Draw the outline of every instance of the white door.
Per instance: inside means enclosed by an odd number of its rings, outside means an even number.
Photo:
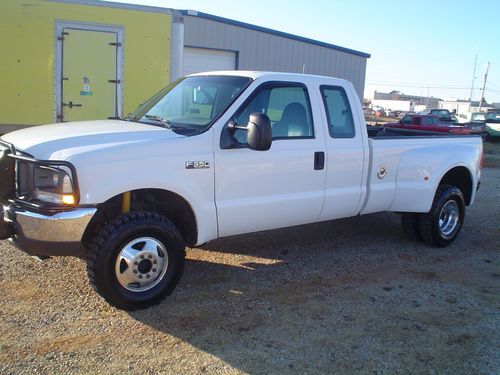
[[[215,148],[216,203],[219,229],[219,237],[314,222],[318,220],[324,200],[324,188],[325,178],[324,159],[325,145],[322,132],[313,126],[313,118],[307,89],[302,83],[266,83],[259,87],[240,108],[233,118],[238,124],[246,124],[250,113],[259,112],[267,114],[273,127],[273,141],[270,151],[256,151],[245,147],[247,133],[243,130],[237,130],[235,136],[241,147],[226,149]]]
[[[320,87],[323,103],[325,120],[328,130],[326,134],[327,158],[327,173],[325,191],[325,201],[320,220],[327,220],[352,216],[358,213],[361,198],[365,188],[363,184],[363,173],[365,158],[363,140],[363,134],[356,130],[352,108],[350,104],[354,98],[349,98],[345,89],[339,86],[325,86]]]
[[[195,73],[209,71],[232,70],[236,69],[236,52],[232,51],[226,51],[207,49],[200,48],[184,47],[183,68],[182,74],[183,76]]]

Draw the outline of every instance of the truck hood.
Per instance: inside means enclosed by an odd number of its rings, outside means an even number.
[[[18,150],[23,151],[39,159],[65,160],[69,157],[79,153],[123,144],[144,142],[150,140],[155,140],[185,137],[167,129],[153,125],[117,120],[96,120],[98,121],[71,122],[32,127],[5,134],[1,139],[14,145]]]

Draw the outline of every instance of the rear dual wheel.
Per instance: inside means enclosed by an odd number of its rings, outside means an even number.
[[[402,224],[403,230],[408,237],[413,240],[422,240],[426,243],[433,246],[442,247],[450,245],[457,237],[463,224],[465,215],[465,201],[462,192],[457,187],[450,185],[440,185],[437,190],[431,209],[428,213],[423,214],[411,213],[402,213]]]

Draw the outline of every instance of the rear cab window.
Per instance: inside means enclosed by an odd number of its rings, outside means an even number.
[[[327,119],[329,133],[332,138],[355,138],[355,130],[353,117],[351,107],[346,93],[343,87],[339,86],[333,86],[321,85],[320,90]]]

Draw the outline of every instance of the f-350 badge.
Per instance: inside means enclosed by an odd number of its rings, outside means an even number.
[[[210,168],[210,162],[208,161],[186,161],[185,166],[186,169],[203,169]]]

